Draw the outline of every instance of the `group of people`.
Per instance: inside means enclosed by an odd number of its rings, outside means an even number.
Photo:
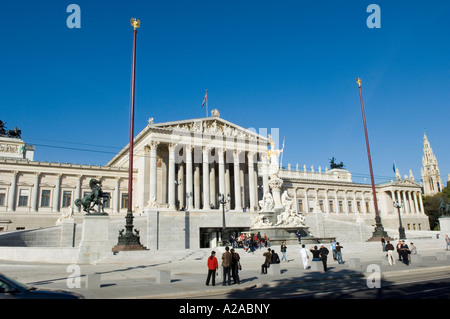
[[[231,251],[227,245],[225,251],[222,255],[223,279],[222,286],[231,285],[231,278],[233,278],[233,284],[240,284],[239,270],[241,269],[240,261],[240,257],[238,253],[232,247]],[[208,269],[208,273],[206,281],[206,285],[209,286],[210,281],[214,287],[215,285],[216,270],[219,268],[217,257],[215,257],[216,252],[212,250],[210,258],[209,256],[207,263]]]
[[[232,285],[231,279],[233,279],[233,284],[240,284],[239,270],[241,270],[240,257],[234,248],[230,248],[226,245],[225,250],[221,257],[223,270],[222,286]],[[287,247],[285,242],[282,242],[280,249],[283,258],[280,258],[273,248],[268,248],[266,252],[263,253],[264,261],[261,267],[261,274],[267,274],[267,270],[271,264],[278,264],[282,261],[288,262],[286,257]],[[219,267],[219,263],[215,251],[212,251],[207,261],[208,272],[206,282],[207,287],[211,283],[214,287],[216,283],[215,281],[216,272]],[[312,247],[309,251],[313,255],[312,261],[322,261],[324,271],[327,271],[327,257],[330,251],[322,244],[318,250],[317,246]],[[340,263],[343,263],[341,249],[344,248],[333,240],[331,243],[331,247],[333,254],[333,258]],[[300,253],[302,259],[304,269],[308,269],[309,256],[308,251],[303,243]]]
[[[411,262],[411,255],[417,255],[417,250],[413,243],[411,242],[409,247],[405,242],[405,240],[399,240],[395,248],[393,244],[391,244],[389,240],[385,240],[384,237],[381,239],[383,251],[387,252],[388,262],[391,266],[397,264],[394,256],[394,252],[396,249],[398,256],[398,261],[400,261],[407,265]]]
[[[251,234],[247,235],[243,234],[237,237],[233,235],[230,238],[230,243],[233,248],[243,248],[247,253],[253,252],[257,249],[261,249],[263,247],[267,248],[271,246],[270,241],[265,233],[263,237],[259,232],[256,234]]]

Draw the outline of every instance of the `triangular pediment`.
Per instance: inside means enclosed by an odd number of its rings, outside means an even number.
[[[170,131],[181,134],[188,133],[229,137],[252,140],[260,139],[266,141],[268,141],[267,137],[260,135],[255,129],[251,128],[247,129],[235,124],[218,117],[208,117],[204,118],[167,122],[154,124],[150,123],[147,128],[171,130]]]
[[[247,129],[216,116],[209,117],[158,123],[154,123],[152,119],[149,120],[149,123],[134,139],[135,152],[137,144],[148,144],[149,141],[161,138],[165,135],[168,141],[175,141],[179,140],[175,136],[184,136],[193,137],[197,141],[199,137],[207,139],[222,139],[227,141],[234,140],[243,143],[250,143],[256,145],[260,148],[267,148],[269,141],[267,137],[260,134],[253,128]],[[129,143],[105,166],[125,165],[126,159],[129,148]]]

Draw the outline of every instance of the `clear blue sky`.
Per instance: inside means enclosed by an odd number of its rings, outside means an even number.
[[[333,155],[354,174],[354,181],[361,182],[360,174],[370,177],[356,77],[361,77],[374,173],[379,183],[395,177],[392,168],[394,160],[403,177],[411,169],[419,182],[424,130],[438,159],[444,185],[450,172],[449,124],[450,120],[450,2],[446,0],[420,1],[381,0],[321,1],[214,0],[170,1],[41,1],[0,1],[0,118],[11,130],[15,125],[22,130],[22,137],[27,143],[36,145],[35,160],[105,165],[129,141],[129,121],[132,36],[131,17],[141,19],[141,27],[138,31],[135,133],[142,131],[151,116],[158,122],[204,117],[205,109],[200,106],[207,88],[210,108],[217,107],[223,118],[246,128],[265,129],[278,128],[287,141],[282,162],[325,168]],[[81,29],[68,29],[66,7],[73,2],[81,7]],[[381,7],[381,29],[368,29],[366,7],[373,2]]]

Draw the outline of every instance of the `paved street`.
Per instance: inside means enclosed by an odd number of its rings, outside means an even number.
[[[381,261],[384,255],[378,242],[356,243],[341,243],[344,247],[343,252],[344,264],[339,264],[329,256],[329,268],[328,272],[307,270],[302,267],[298,246],[288,246],[288,262],[280,263],[281,274],[271,275],[260,275],[264,249],[258,250],[254,254],[238,249],[243,268],[240,274],[241,285],[221,286],[221,278],[217,277],[215,287],[205,285],[206,273],[206,261],[211,249],[168,251],[122,252],[95,265],[44,264],[16,262],[0,260],[0,272],[37,288],[60,289],[78,292],[88,299],[173,299],[196,298],[242,299],[293,298],[425,298],[418,289],[429,290],[430,295],[439,298],[445,297],[448,292],[442,285],[449,285],[450,264],[448,256],[446,260],[437,260],[435,254],[445,252],[442,239],[427,239],[413,240],[422,259],[421,263],[412,263],[408,266],[399,262],[394,266],[384,265]],[[86,288],[87,276],[91,274],[99,274],[101,279],[100,288]],[[156,278],[160,270],[170,270],[171,283],[159,284]],[[350,258],[360,258],[362,264],[352,268],[349,262]],[[369,279],[373,286],[379,282],[382,288],[370,287]],[[221,251],[217,255],[220,259]]]

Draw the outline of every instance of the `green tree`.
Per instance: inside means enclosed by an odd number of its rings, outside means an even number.
[[[436,194],[432,196],[423,196],[423,202],[425,213],[429,218],[430,226],[431,230],[439,230],[439,223],[438,218],[440,217],[440,213],[438,210],[440,205],[440,201],[441,197],[447,204],[450,200],[450,187],[446,186],[441,193]]]

